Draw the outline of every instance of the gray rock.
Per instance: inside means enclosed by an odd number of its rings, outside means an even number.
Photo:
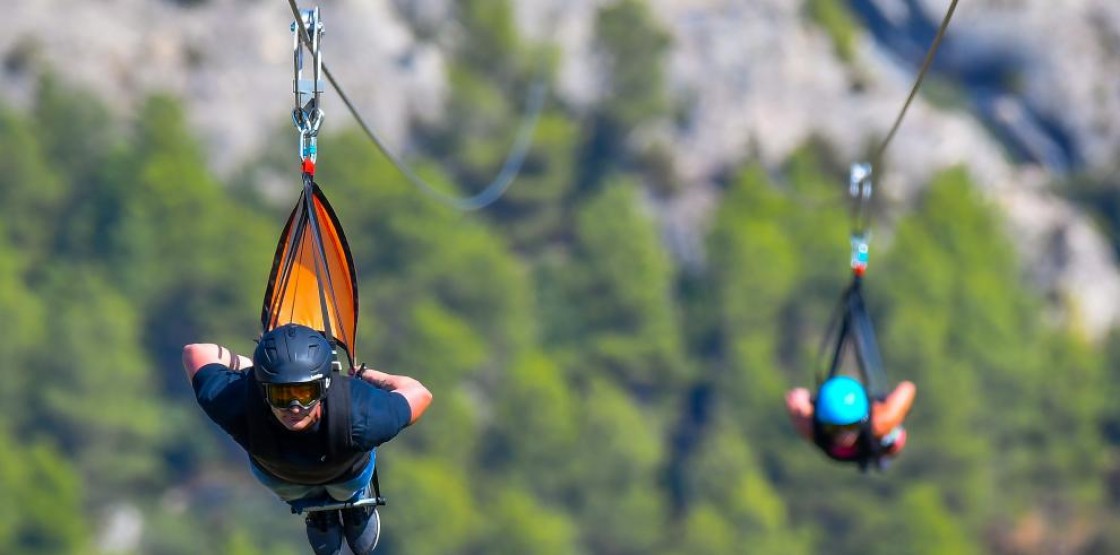
[[[1095,336],[1100,336],[1120,315],[1120,278],[1107,241],[1095,231],[1088,217],[1046,190],[1047,183],[1071,170],[1102,174],[1114,170],[1120,147],[1120,19],[1120,4],[1112,0],[1044,1],[973,0],[960,5],[938,63],[943,76],[959,79],[968,97],[965,107],[938,108],[919,97],[887,152],[888,173],[878,176],[878,190],[904,206],[935,172],[949,165],[964,165],[992,200],[1006,209],[1008,224],[1034,282]],[[856,161],[868,141],[884,136],[906,96],[916,71],[911,50],[925,51],[917,41],[901,47],[870,31],[859,35],[854,68],[839,61],[825,32],[804,18],[804,3],[790,0],[650,0],[651,7],[674,38],[667,84],[686,112],[685,125],[655,124],[646,132],[672,142],[676,150],[675,170],[686,189],[678,198],[648,202],[663,222],[667,244],[682,262],[701,265],[704,226],[718,200],[712,176],[753,154],[772,167],[814,133],[829,139],[841,156]],[[295,156],[295,131],[291,129],[291,15],[284,3],[243,0],[203,0],[190,6],[153,0],[37,0],[6,7],[13,31],[0,34],[4,101],[22,108],[28,105],[34,82],[27,59],[43,60],[73,81],[102,95],[119,115],[129,115],[145,95],[164,91],[186,99],[190,121],[204,141],[215,170],[226,174],[279,132],[291,132]],[[322,0],[325,61],[369,122],[398,151],[407,145],[410,118],[438,119],[445,97],[444,58],[437,46],[412,32],[433,34],[448,15],[451,0],[366,1]],[[605,0],[516,0],[518,22],[529,37],[557,42],[563,55],[556,92],[579,111],[597,100],[602,81],[591,45],[595,13]],[[905,3],[865,0],[866,7],[882,13],[887,26],[914,16],[927,24],[939,22],[947,1],[922,0],[920,13],[907,13]],[[353,125],[338,98],[327,92],[325,130]],[[985,63],[1008,70],[1014,81],[987,92]],[[1003,130],[1003,142],[992,135],[991,128]],[[845,187],[846,176],[837,176],[837,188]],[[1020,157],[1008,159],[1009,144]]]

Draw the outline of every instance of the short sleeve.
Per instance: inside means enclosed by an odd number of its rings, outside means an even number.
[[[403,395],[379,389],[365,382],[354,380],[351,386],[352,439],[360,449],[369,450],[392,439],[409,424],[411,417],[411,408]]]
[[[236,372],[221,364],[214,363],[203,366],[193,377],[192,384],[198,404],[212,421],[217,424],[240,444],[245,445],[247,438],[247,424],[245,418],[245,403],[248,380],[245,372]]]

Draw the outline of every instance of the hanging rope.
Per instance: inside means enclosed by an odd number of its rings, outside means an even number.
[[[428,183],[414,172],[412,168],[391,151],[355,107],[336,80],[325,63],[322,67],[323,73],[365,134],[382,154],[415,186],[434,199],[462,211],[472,211],[486,207],[498,200],[508,189],[519,172],[528,153],[539,117],[544,103],[546,88],[543,78],[538,78],[530,88],[526,115],[522,119],[513,145],[495,179],[482,191],[474,196],[462,197],[443,192]],[[295,0],[287,0],[300,30],[299,34],[308,49],[312,49],[308,33]]]

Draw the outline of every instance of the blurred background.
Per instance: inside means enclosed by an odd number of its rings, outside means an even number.
[[[514,138],[532,82],[545,80],[548,98],[522,173],[502,200],[480,212],[460,213],[421,194],[364,138],[334,92],[326,93],[317,179],[335,206],[353,250],[362,295],[357,357],[379,369],[418,377],[436,394],[426,418],[380,450],[384,554],[512,554],[955,553],[1120,553],[1120,356],[1115,329],[1120,308],[1120,79],[1120,4],[1110,1],[973,0],[962,2],[926,82],[876,172],[872,251],[865,289],[890,378],[918,384],[907,449],[886,473],[866,475],[830,461],[796,436],[783,411],[783,392],[812,384],[829,316],[848,280],[848,165],[868,159],[897,116],[949,1],[940,0],[322,0],[324,60],[363,115],[421,175],[447,192],[474,195],[496,174]],[[302,521],[252,479],[244,455],[197,407],[178,360],[186,342],[218,342],[250,354],[276,239],[300,188],[291,106],[291,11],[282,0],[28,0],[7,3],[0,46],[0,299],[3,421],[0,432],[0,552],[14,554],[307,553]]]

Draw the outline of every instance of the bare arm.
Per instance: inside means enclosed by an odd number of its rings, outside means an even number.
[[[811,439],[813,435],[812,427],[813,407],[810,394],[808,390],[804,388],[795,388],[786,394],[786,407],[792,422],[799,434],[808,439]]]
[[[432,399],[432,393],[422,384],[417,380],[407,376],[390,374],[369,368],[360,368],[353,371],[355,376],[381,389],[401,394],[409,404],[411,411],[411,419],[409,424],[416,422],[428,408]]]
[[[878,438],[884,437],[894,429],[902,424],[911,409],[916,393],[916,387],[911,381],[904,381],[899,383],[883,402],[875,403],[873,410],[873,435]]]
[[[203,344],[189,344],[184,347],[182,357],[183,364],[188,380],[193,380],[194,375],[205,365],[215,363],[222,364],[235,371],[243,370],[252,366],[252,361],[247,357],[239,355],[220,345],[207,343]]]

